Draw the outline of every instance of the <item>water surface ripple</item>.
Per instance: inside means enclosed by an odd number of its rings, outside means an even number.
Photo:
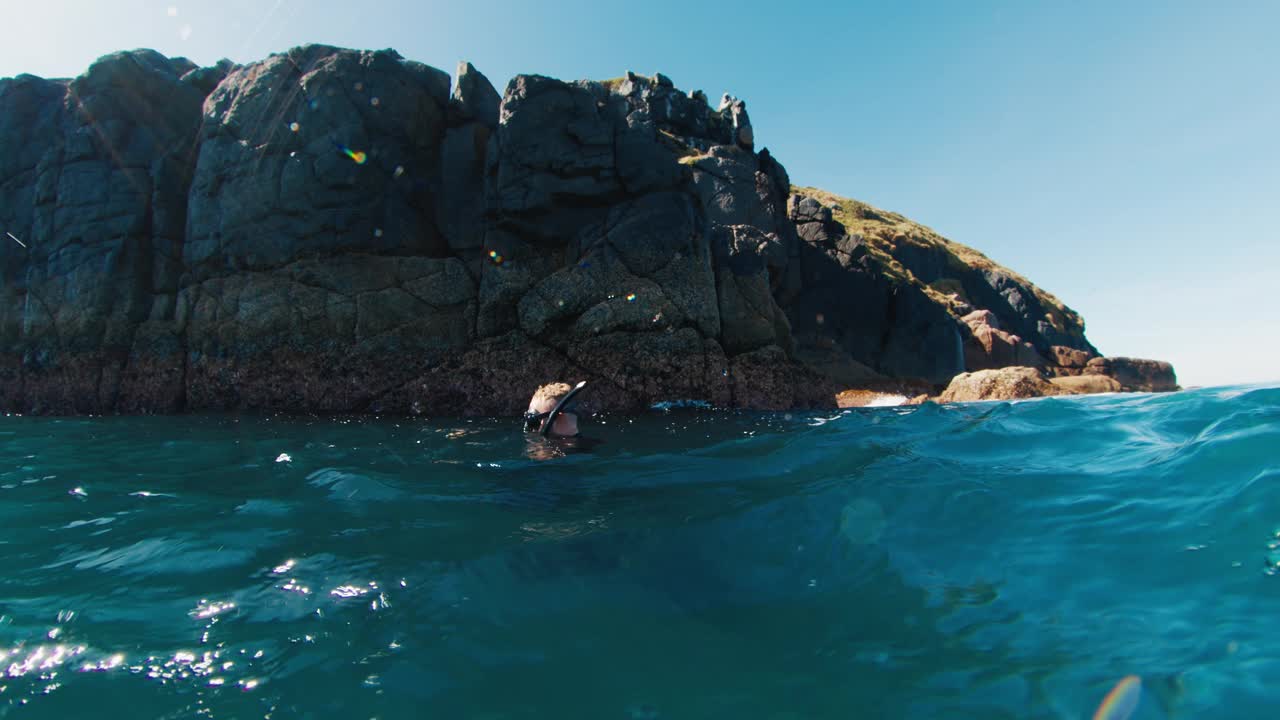
[[[1280,661],[1275,605],[1280,579],[1280,388],[1241,387],[1179,393],[802,414],[655,412],[647,417],[598,419],[588,432],[603,442],[592,452],[539,461],[511,422],[206,416],[170,418],[0,418],[0,717],[293,718],[365,717],[522,718],[1087,718],[1116,680],[1133,673],[1144,678],[1137,718],[1271,718]]]

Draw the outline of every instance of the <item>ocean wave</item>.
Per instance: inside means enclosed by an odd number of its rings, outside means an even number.
[[[144,716],[263,714],[274,705],[301,716],[349,706],[383,716],[407,715],[429,702],[443,716],[677,716],[1085,717],[1123,676],[1143,677],[1139,717],[1268,717],[1280,646],[1268,623],[1280,568],[1280,387],[1249,387],[996,403],[850,409],[831,413],[743,413],[680,409],[583,421],[595,449],[546,459],[531,455],[514,422],[490,421],[342,422],[250,418],[0,419],[3,516],[0,647],[15,664],[0,702],[25,702],[24,715],[54,718],[108,697]],[[60,648],[87,648],[73,660],[41,667]],[[176,472],[192,456],[196,472]],[[92,438],[93,453],[72,452]]]

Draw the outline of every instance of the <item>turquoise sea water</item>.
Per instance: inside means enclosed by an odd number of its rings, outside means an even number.
[[[588,432],[604,442],[592,452],[534,461],[514,421],[230,417],[0,419],[0,717],[65,718],[1088,718],[1115,681],[1132,673],[1144,679],[1136,718],[1273,718],[1280,679],[1280,388],[1217,388],[1178,393],[786,415],[676,411],[591,422]]]

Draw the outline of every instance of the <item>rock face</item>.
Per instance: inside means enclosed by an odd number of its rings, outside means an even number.
[[[833,219],[831,210],[814,199],[798,195],[791,198],[790,211],[800,239],[779,293],[786,307],[800,357],[856,368],[868,368],[885,375],[913,378],[940,385],[965,369],[962,328],[956,318],[919,288],[887,276],[862,236],[848,234],[844,226]]]
[[[1010,366],[1041,366],[1045,361],[1037,352],[1034,346],[1019,337],[1001,330],[997,316],[989,310],[976,310],[960,319],[970,331],[965,346],[965,367],[971,370],[996,368]]]
[[[446,167],[462,186],[480,187],[482,141],[497,118],[480,82],[466,82],[467,96],[453,99],[447,74],[387,52],[360,53],[312,45],[232,70],[204,102],[198,155],[189,200],[189,220],[181,257],[185,273],[169,326],[186,348],[185,404],[199,408],[254,407],[338,411],[373,408],[381,395],[471,343],[477,284],[453,248],[468,248],[478,257],[479,208],[461,207],[448,223],[439,221]],[[451,145],[461,135],[463,152]]]
[[[535,386],[550,379],[593,381],[586,409],[634,410],[661,400],[692,400],[749,408],[834,407],[836,391],[851,386],[922,390],[943,385],[961,371],[1026,363],[1060,375],[1115,374],[1126,388],[1166,387],[1173,376],[1135,361],[1099,365],[1078,317],[999,265],[957,259],[957,247],[894,215],[859,205],[855,218],[839,200],[793,193],[785,168],[757,143],[744,102],[728,95],[713,109],[701,91],[682,93],[663,74],[571,83],[530,74],[513,78],[502,95],[470,63],[459,63],[456,78],[388,51],[364,52],[308,45],[248,65],[201,67],[144,50],[106,56],[71,82],[20,76],[0,81],[0,227],[26,243],[0,242],[0,410],[28,412],[145,412],[245,408],[293,411],[485,414],[518,412]]]
[[[1118,392],[1122,390],[1121,384],[1113,378],[1101,374],[1091,375],[1059,376],[1050,378],[1049,382],[1066,393],[1071,394],[1092,394],[1114,392]]]
[[[1049,352],[1046,357],[1049,361],[1049,367],[1056,376],[1073,376],[1082,374],[1089,361],[1095,356],[1091,352],[1055,345],[1049,348]]]
[[[0,395],[7,409],[89,412],[145,406],[163,410],[175,409],[171,387],[181,387],[181,354],[165,339],[142,328],[150,319],[171,313],[182,269],[182,248],[187,226],[187,193],[191,183],[203,93],[181,78],[195,67],[147,50],[106,56],[73,81],[48,81],[26,76],[0,82],[0,222],[27,245],[6,242],[0,261],[3,288],[0,300]],[[148,357],[139,364],[129,362],[138,351]]]
[[[1179,389],[1173,367],[1168,362],[1120,357],[1100,358],[1090,360],[1084,370],[1084,375],[1089,376],[1101,375],[1111,377],[1119,383],[1121,390],[1132,392],[1165,392]]]
[[[1041,367],[1056,375],[1080,374],[1097,352],[1085,337],[1083,320],[1057,299],[972,249],[948,240],[902,216],[812,188],[797,188],[791,202],[791,214],[801,237],[808,243],[799,302],[787,305],[796,333],[798,353],[803,357],[842,351],[848,359],[892,376],[912,375],[943,386],[959,372],[1023,365]],[[862,311],[842,322],[831,322],[831,308],[848,307],[853,302]],[[807,319],[815,312],[822,322]]]

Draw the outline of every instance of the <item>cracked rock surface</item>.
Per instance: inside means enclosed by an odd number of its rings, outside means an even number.
[[[816,199],[794,196],[786,171],[755,138],[743,101],[726,95],[715,109],[702,91],[682,92],[664,75],[570,82],[534,75],[515,76],[501,95],[471,63],[460,63],[455,77],[395,54],[310,45],[240,67],[225,61],[206,69],[147,50],[109,54],[74,80],[0,79],[0,227],[26,243],[0,243],[0,411],[45,413],[166,412],[233,409],[446,415],[519,413],[536,385],[553,380],[592,380],[587,410],[639,410],[663,400],[703,400],[718,406],[770,409],[835,407],[835,393],[858,382],[941,387],[959,372],[1014,363],[1035,365],[1062,376],[1123,371],[1154,387],[1156,372],[1133,362],[1101,365],[1079,329],[1037,320],[1036,296],[1011,274],[965,275],[969,297],[986,301],[966,320],[921,287],[885,274],[862,240]],[[922,278],[938,269],[938,258],[921,253],[899,260]]]

